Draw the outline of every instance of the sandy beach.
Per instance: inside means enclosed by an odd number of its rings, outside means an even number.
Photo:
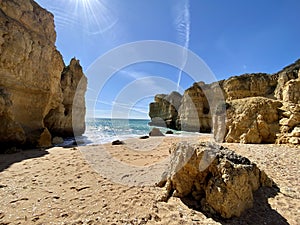
[[[273,188],[261,188],[255,194],[254,207],[246,212],[239,218],[234,218],[226,220],[210,216],[192,207],[187,200],[171,197],[167,203],[158,200],[163,190],[155,185],[168,162],[169,148],[172,144],[181,141],[193,142],[210,140],[209,136],[184,138],[172,137],[152,137],[148,139],[134,139],[126,140],[124,145],[113,145],[109,144],[68,148],[56,147],[45,150],[30,150],[12,154],[0,155],[0,195],[1,199],[0,212],[0,224],[290,224],[295,225],[300,223],[299,148],[292,148],[287,146],[265,145],[221,144],[252,160],[273,179],[280,190]]]

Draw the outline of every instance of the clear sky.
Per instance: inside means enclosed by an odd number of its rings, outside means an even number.
[[[250,1],[230,0],[118,0],[35,0],[43,7],[54,14],[57,36],[57,48],[62,54],[66,65],[73,56],[79,59],[89,81],[89,87],[87,95],[88,116],[104,117],[141,118],[148,118],[148,105],[153,99],[154,94],[162,92],[168,93],[173,90],[177,90],[181,92],[197,80],[180,70],[190,61],[185,52],[171,54],[180,61],[179,69],[165,63],[151,62],[140,62],[119,69],[106,80],[102,77],[101,62],[101,57],[121,45],[137,41],[154,40],[171,42],[190,50],[201,58],[211,70],[214,78],[218,80],[245,73],[260,72],[273,73],[300,58],[300,31],[299,27],[300,15],[300,0],[254,0]],[[122,55],[117,52],[114,60],[121,58],[130,58],[129,53]],[[115,64],[107,60],[106,65],[111,67]],[[132,54],[142,54],[133,47],[136,51]]]

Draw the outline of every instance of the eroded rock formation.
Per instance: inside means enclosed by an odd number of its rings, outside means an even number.
[[[206,96],[204,92],[199,84],[195,83],[192,87],[188,88],[184,93],[179,110],[179,115],[178,119],[177,124],[180,124],[180,129],[187,131],[202,132],[210,132],[212,127],[211,118],[210,107]]]
[[[62,78],[62,72],[64,68],[64,63],[61,55],[57,50],[55,46],[56,34],[54,28],[54,24],[53,15],[42,8],[38,4],[31,0],[2,0],[0,3],[0,76],[0,115],[1,119],[0,130],[0,140],[1,146],[22,146],[27,145],[31,146],[46,147],[51,145],[51,132],[45,124],[45,117],[53,110],[57,108],[67,100],[66,95],[63,89],[67,89],[68,83],[64,88],[64,82]],[[80,77],[72,79],[78,79],[78,84]]]
[[[253,206],[253,192],[257,190],[262,186],[267,186],[272,187],[273,181],[253,163],[248,159],[239,155],[228,149],[211,143],[190,144],[184,143],[180,143],[171,147],[171,157],[169,169],[163,174],[162,179],[157,185],[166,188],[161,200],[166,201],[172,196],[183,198],[184,197],[190,197],[197,201],[203,211],[207,211],[213,214],[218,214],[225,218],[229,218],[235,216],[240,216],[242,212]]]
[[[84,120],[85,114],[85,100],[84,96],[86,91],[87,85],[87,80],[85,76],[82,71],[82,68],[79,63],[80,60],[72,59],[69,66],[65,67],[62,73],[61,78],[61,86],[62,90],[63,100],[56,108],[50,110],[46,116],[44,120],[45,126],[49,129],[51,133],[57,136],[61,136],[66,137],[76,135],[81,135],[85,130],[85,124]]]
[[[167,124],[176,124],[176,129],[189,131],[210,132],[212,129],[219,141],[250,143],[282,143],[299,144],[300,140],[298,133],[300,126],[300,65],[300,59],[277,73],[271,75],[262,73],[252,74],[245,74],[240,76],[236,76],[210,84],[205,84],[202,82],[195,83],[185,91],[180,104],[178,108],[178,112],[168,119]],[[161,104],[157,104],[155,117],[157,121],[166,122],[165,117],[161,117],[160,112],[170,112],[171,104],[166,107]],[[149,116],[152,118],[151,106]]]
[[[179,93],[174,91],[168,95],[163,94],[159,94],[155,96],[155,102],[151,103],[149,107],[150,108],[149,115],[152,119],[150,125],[156,125],[173,129],[177,129],[177,125],[176,123],[178,115],[179,105],[180,107],[182,97]]]
[[[274,143],[276,139],[276,135],[279,131],[279,124],[280,112],[279,108],[283,105],[280,101],[270,99],[262,97],[252,97],[248,98],[240,99],[233,100],[228,102],[227,109],[227,119],[226,123],[227,133],[225,137],[226,142],[253,143]]]

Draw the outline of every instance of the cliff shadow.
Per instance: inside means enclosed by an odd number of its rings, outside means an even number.
[[[203,211],[200,206],[198,202],[191,198],[187,197],[181,199],[182,202],[190,208],[202,213],[207,217],[212,219],[224,225],[238,225],[243,224],[254,225],[258,224],[273,225],[290,225],[285,218],[279,214],[276,210],[272,209],[268,202],[268,198],[272,198],[276,196],[281,190],[276,186],[272,187],[262,187],[253,193],[254,200],[253,207],[247,210],[239,217],[234,217],[229,219],[225,219],[218,215],[214,215],[210,213]]]
[[[0,153],[0,172],[1,172],[8,168],[13,164],[16,163],[29,159],[42,157],[48,154],[50,154],[45,150],[39,149],[36,149],[32,150],[22,150],[18,152],[12,153]]]

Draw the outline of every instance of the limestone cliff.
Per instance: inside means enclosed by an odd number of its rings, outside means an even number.
[[[192,87],[188,88],[184,93],[179,111],[179,116],[177,124],[180,124],[180,129],[187,131],[202,132],[210,132],[212,127],[211,120],[211,115],[208,100],[202,88],[196,82]]]
[[[61,85],[63,97],[63,101],[55,108],[50,110],[44,120],[45,125],[53,135],[65,137],[68,136],[81,135],[85,130],[85,124],[84,120],[85,114],[85,100],[84,96],[86,91],[87,85],[87,80],[78,61],[74,57],[71,61],[69,66],[65,67],[62,73],[61,78]]]
[[[173,92],[168,95],[163,94],[159,94],[155,96],[155,102],[151,103],[149,107],[150,107],[149,115],[152,119],[152,120],[149,125],[156,125],[173,129],[177,129],[177,125],[176,122],[177,120],[179,107],[181,103],[182,96],[177,92]]]
[[[64,88],[62,76],[62,72],[64,68],[64,63],[61,55],[57,50],[55,46],[56,34],[54,28],[54,22],[53,15],[42,8],[38,4],[31,0],[1,0],[0,3],[0,76],[0,115],[1,119],[0,130],[0,142],[2,147],[9,146],[22,146],[26,145],[43,147],[51,145],[51,132],[45,124],[45,117],[53,110],[59,107],[65,100]]]
[[[285,143],[300,144],[300,82],[300,59],[277,73],[273,74],[258,73],[254,74],[246,74],[239,76],[233,76],[226,80],[222,80],[211,84],[205,84],[202,82],[195,83],[184,92],[176,118],[167,122],[176,124],[176,129],[190,131],[209,132],[212,130],[221,135],[220,141],[250,143]],[[157,112],[167,111],[169,110],[160,105],[156,109]],[[155,116],[161,118],[162,122],[165,120],[158,112]],[[167,108],[172,108],[169,104]],[[225,119],[225,111],[226,113],[226,122]]]
[[[279,131],[279,122],[280,112],[279,108],[283,105],[280,101],[278,101],[262,97],[252,97],[247,98],[234,100],[228,102],[227,117],[226,125],[227,133],[225,137],[226,142],[254,143],[274,143],[276,139],[276,135]]]

